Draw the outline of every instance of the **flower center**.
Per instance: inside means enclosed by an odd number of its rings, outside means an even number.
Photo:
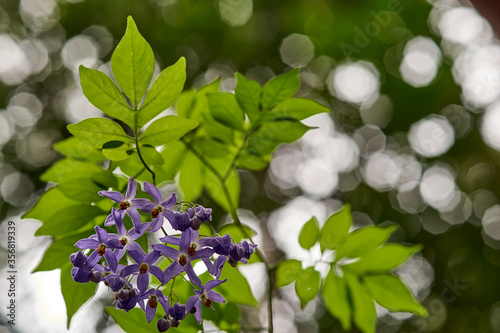
[[[192,256],[195,254],[196,250],[196,244],[191,244],[191,245],[188,249],[188,253],[191,257]]]
[[[158,206],[154,208],[151,212],[151,214],[153,218],[157,218],[160,213],[162,212],[162,207],[160,206]]]
[[[211,307],[212,302],[211,300],[207,298],[204,302],[204,305],[207,307]]]
[[[120,240],[120,242],[124,247],[127,243],[128,242],[126,237],[122,237]]]
[[[146,263],[142,263],[139,268],[139,273],[141,274],[145,274],[148,270],[148,265]]]
[[[152,295],[149,300],[148,302],[148,306],[151,308],[156,308],[157,306],[157,297],[153,295]]]
[[[120,203],[120,209],[122,210],[126,210],[129,206],[130,208],[130,203],[128,201],[124,201]]]
[[[181,255],[179,258],[179,263],[182,267],[183,266],[187,264],[187,257],[185,255]]]
[[[102,244],[101,243],[97,249],[97,251],[98,255],[103,256],[105,253],[106,249],[106,245]]]

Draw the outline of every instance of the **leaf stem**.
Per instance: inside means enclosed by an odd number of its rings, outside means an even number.
[[[137,118],[137,113],[136,111],[135,120],[135,127],[134,131],[135,137],[135,142],[138,155],[142,163],[149,172],[151,173],[152,177],[153,185],[156,185],[156,176],[154,172],[147,164],[143,158],[140,151],[138,137]]]

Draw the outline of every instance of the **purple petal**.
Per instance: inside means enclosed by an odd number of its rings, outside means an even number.
[[[78,242],[74,245],[80,249],[97,249],[97,248],[100,244],[101,243],[97,240],[88,238],[86,239],[84,239],[77,241]]]
[[[148,213],[152,211],[152,210],[158,206],[155,203],[151,202],[150,202],[146,204],[141,208],[144,212],[148,212]],[[135,198],[134,200],[136,200]]]
[[[192,266],[190,262],[187,263],[187,264],[183,266],[184,269],[191,282],[201,288],[202,284],[201,285],[201,281],[194,271]]]
[[[108,215],[105,220],[104,225],[105,226],[110,226],[115,224],[115,220],[112,214],[112,213]]]
[[[159,267],[152,265],[150,266],[149,267],[149,272],[155,276],[163,285],[164,283],[164,273]]]
[[[164,216],[161,214],[156,218],[154,218],[151,224],[150,228],[150,232],[155,232],[159,230],[163,225],[164,220]]]
[[[132,221],[136,232],[139,233],[141,232],[141,225],[142,223],[140,215],[137,211],[136,209],[131,208],[127,209],[127,211]]]
[[[124,202],[125,198],[122,193],[114,191],[101,191],[97,193],[102,196],[107,197],[118,203]]]
[[[96,232],[97,236],[99,242],[102,243],[106,244],[108,240],[108,235],[107,231],[103,229],[98,226],[94,226],[96,227],[94,228]]]
[[[212,290],[209,290],[207,293],[208,298],[218,303],[226,303],[226,300],[218,293]]]
[[[120,271],[120,276],[125,277],[129,276],[129,275],[137,273],[139,270],[140,265],[138,264],[132,264],[127,266]]]
[[[146,192],[150,194],[156,204],[160,204],[162,202],[163,198],[161,193],[156,186],[147,182],[144,182],[144,188]]]
[[[154,250],[159,251],[160,251],[160,253],[172,259],[177,259],[177,258],[180,253],[179,251],[162,244],[153,244],[152,246]]]
[[[142,292],[146,291],[149,285],[149,274],[147,273],[143,273],[145,274],[138,274],[137,281],[137,285],[140,291]]]
[[[168,308],[169,310],[170,306],[168,302],[168,298],[164,296],[162,297],[158,297],[158,300],[162,306],[165,312],[168,313]],[[157,292],[160,292],[158,289]]]
[[[119,249],[115,249],[114,252],[113,252],[118,262],[119,261],[120,261],[122,257],[123,257],[127,250],[125,249],[127,248],[123,248]]]
[[[148,303],[148,306],[146,308],[146,317],[149,324],[153,318],[156,312],[156,306],[155,308],[151,308],[149,305],[149,301]]]
[[[157,261],[161,254],[159,251],[154,250],[154,251],[151,252],[145,257],[144,262],[147,262],[148,264],[152,264]]]
[[[179,247],[179,251],[182,252],[187,253],[189,246],[190,248],[191,240],[191,230],[189,227],[188,229],[182,232],[180,239]]]
[[[94,268],[99,261],[101,257],[98,255],[97,251],[93,251],[95,252],[91,253],[84,266],[84,268],[89,270],[93,268]]]
[[[142,251],[142,249],[138,243],[134,242],[129,242],[127,245],[128,252],[129,251]]]
[[[177,201],[177,197],[176,193],[172,193],[166,200],[161,203],[161,206],[165,209],[169,208],[174,205]]]
[[[206,283],[203,289],[206,291],[212,289],[217,286],[227,281],[227,279],[223,279],[225,280],[212,280]]]
[[[146,256],[146,255],[142,249],[142,248],[138,251],[130,251],[129,249],[129,254],[134,260],[137,264],[140,264],[145,262],[144,260]]]
[[[199,308],[195,306],[200,305],[201,305],[201,301],[199,297],[197,296],[192,296],[187,300],[186,305],[186,309],[189,313],[194,306],[196,309],[195,316],[199,324],[201,324],[201,308]],[[200,312],[200,316],[199,321],[197,316],[198,312]]]
[[[179,246],[180,241],[180,237],[172,236],[165,236],[160,238],[159,239],[159,240],[165,243],[166,243]]]
[[[128,181],[128,185],[127,190],[125,197],[126,198],[129,200],[135,198],[136,194],[137,185],[135,180],[132,180],[134,179],[130,177]]]
[[[136,209],[143,209],[143,207],[150,204],[152,202],[148,199],[144,198],[139,198],[131,200],[131,206]],[[156,205],[155,206],[156,208]]]
[[[111,249],[107,248],[104,254],[104,256],[107,262],[110,269],[114,272],[116,272],[118,261]]]
[[[119,235],[124,235],[126,234],[126,230],[123,223],[123,219],[124,215],[122,210],[116,210],[113,206],[112,211],[112,215],[114,222],[113,224],[116,224],[117,230]],[[106,226],[106,221],[105,224]]]
[[[178,263],[178,261],[173,261],[166,269],[164,273],[164,280],[163,278],[164,284],[165,284],[169,282],[173,277],[174,276],[178,275],[179,270],[183,271],[182,270],[181,267]]]
[[[178,229],[177,223],[176,221],[176,217],[175,213],[167,209],[162,212],[162,213],[167,219],[171,225],[173,229],[179,230]]]
[[[191,260],[194,260],[204,258],[208,258],[212,256],[214,252],[214,250],[210,248],[205,248],[200,250],[195,252],[195,253],[191,258]]]
[[[212,261],[208,258],[204,257],[206,258],[202,258],[202,260],[205,264],[209,273],[213,275],[212,271],[213,269],[213,265]]]

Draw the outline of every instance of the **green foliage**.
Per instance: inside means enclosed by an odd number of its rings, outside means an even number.
[[[319,234],[320,234],[319,224],[315,217],[312,217],[303,227],[299,235],[299,243],[303,249],[308,250],[317,243]]]
[[[223,295],[227,302],[233,302],[237,304],[251,306],[256,308],[259,304],[255,298],[246,279],[237,269],[230,266],[231,265],[226,264],[222,271],[220,279],[227,279],[227,281],[216,288],[215,290],[219,292]]]
[[[330,268],[324,282],[313,266],[303,269],[300,261],[290,259],[279,264],[276,270],[276,287],[282,287],[295,281],[295,291],[300,300],[302,308],[320,292],[326,308],[334,317],[338,319],[343,329],[347,331],[351,329],[351,320],[363,333],[374,333],[376,320],[375,302],[391,311],[401,311],[414,313],[425,317],[427,313],[400,279],[390,272],[406,261],[411,255],[420,250],[421,246],[407,246],[391,243],[383,244],[395,230],[396,226],[381,227],[373,225],[364,227],[348,233],[352,223],[352,219],[349,205],[345,205],[342,209],[328,218],[322,229],[314,217],[305,223],[299,235],[299,243],[304,249],[309,250],[319,241],[322,252],[329,250],[336,250],[334,259],[330,264]],[[352,260],[340,260],[348,258]]]

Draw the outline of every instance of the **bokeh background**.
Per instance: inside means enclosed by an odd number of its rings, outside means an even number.
[[[31,273],[51,240],[47,237],[32,237],[40,222],[20,218],[36,201],[47,185],[37,177],[60,157],[50,146],[69,135],[65,126],[85,118],[103,115],[86,100],[80,88],[77,68],[81,64],[110,73],[110,54],[125,31],[127,15],[132,15],[145,39],[152,45],[159,70],[185,56],[187,60],[187,87],[199,87],[221,76],[221,90],[230,91],[235,88],[234,72],[240,72],[262,83],[292,67],[302,67],[300,96],[310,97],[331,108],[332,114],[310,117],[305,123],[319,127],[294,144],[279,148],[268,170],[254,173],[242,172],[241,214],[244,221],[260,232],[256,240],[272,262],[284,257],[301,259],[309,266],[320,260],[319,248],[310,253],[299,248],[297,236],[303,224],[314,214],[322,222],[345,202],[351,203],[356,226],[396,223],[400,226],[391,241],[423,244],[425,249],[397,271],[430,311],[427,319],[379,310],[378,332],[500,332],[500,86],[499,5],[492,1],[423,0],[293,0],[285,1],[243,0],[104,0],[0,0],[0,220],[15,220],[18,233],[18,318],[16,327],[5,324],[5,306],[1,306],[0,332],[66,332],[66,315],[59,287],[59,271]],[[291,286],[276,291],[276,332],[341,332],[340,327],[317,299],[302,310]],[[104,289],[74,317],[70,332],[122,332],[102,310],[110,301]],[[243,320],[249,326],[266,325],[265,277],[261,266],[242,267],[263,310],[245,309]],[[6,271],[6,223],[0,225],[2,275]],[[6,305],[6,280],[2,277],[0,301]],[[228,217],[215,207],[214,224]]]

